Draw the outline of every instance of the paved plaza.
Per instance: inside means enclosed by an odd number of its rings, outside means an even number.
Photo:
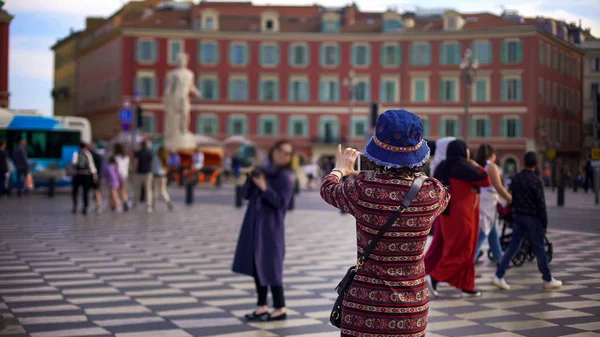
[[[241,318],[255,307],[254,285],[251,278],[231,273],[230,268],[243,212],[232,207],[233,198],[230,189],[198,191],[194,207],[184,207],[182,191],[173,190],[177,210],[169,214],[163,204],[153,215],[137,210],[125,214],[71,215],[68,195],[62,194],[51,200],[39,196],[18,200],[0,200],[0,310],[8,327],[0,336],[65,337],[73,336],[164,337],[202,336],[250,337],[277,336],[328,337],[339,336],[339,332],[327,324],[329,311],[336,295],[333,289],[346,270],[355,260],[355,234],[352,219],[324,206],[315,192],[304,193],[297,199],[297,209],[288,216],[286,238],[287,251],[284,278],[290,319],[282,322],[247,323]],[[441,298],[431,300],[427,336],[480,336],[501,337],[524,336],[571,336],[588,337],[600,336],[600,212],[580,193],[579,207],[555,208],[549,199],[551,219],[549,237],[554,244],[555,254],[551,266],[555,276],[566,283],[561,291],[547,292],[541,290],[541,278],[534,262],[510,269],[506,277],[513,289],[506,293],[488,285],[494,269],[486,263],[477,267],[484,276],[476,281],[484,294],[482,299],[462,300],[454,289],[441,287]]]

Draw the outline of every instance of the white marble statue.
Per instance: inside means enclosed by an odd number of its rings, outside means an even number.
[[[190,124],[190,114],[191,106],[189,94],[192,93],[200,98],[200,92],[195,86],[194,73],[187,68],[188,62],[188,55],[184,53],[180,53],[177,57],[178,68],[169,72],[166,77],[166,84],[163,99],[165,110],[165,132],[164,143],[167,148],[182,149],[192,149],[196,147],[194,136],[189,130]]]

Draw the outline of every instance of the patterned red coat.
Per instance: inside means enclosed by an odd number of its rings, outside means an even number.
[[[419,337],[425,335],[429,302],[429,294],[425,279],[424,252],[428,234],[434,220],[447,206],[450,196],[444,187],[435,179],[429,178],[424,183],[415,200],[380,241],[369,258],[358,271],[343,303],[341,335],[359,337]],[[402,200],[412,183],[413,177],[390,177],[379,173],[372,177],[361,176],[341,183],[336,175],[327,175],[321,187],[321,196],[328,203],[354,216],[356,220],[357,232],[357,257],[361,255],[371,239],[375,236]]]

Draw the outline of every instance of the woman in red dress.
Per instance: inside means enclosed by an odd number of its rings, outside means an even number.
[[[425,335],[429,303],[428,288],[425,280],[424,251],[428,235],[433,221],[445,208],[450,197],[445,188],[435,179],[430,178],[425,180],[417,196],[409,207],[383,236],[368,259],[359,267],[342,303],[341,336],[347,337],[386,336],[420,337]],[[429,148],[422,138],[423,128],[420,119],[415,115],[403,110],[391,110],[381,115],[377,122],[375,135],[369,143],[363,155],[376,164],[376,168],[372,175],[361,174],[355,179],[341,182],[341,177],[355,173],[353,167],[358,154],[356,150],[348,149],[342,154],[340,148],[335,169],[325,179],[321,188],[321,195],[326,202],[354,216],[356,220],[357,238],[357,255],[360,256],[400,204],[416,178],[422,175],[422,169],[429,157]]]
[[[434,175],[444,186],[448,186],[452,195],[452,199],[448,207],[441,217],[441,233],[443,237],[443,250],[441,259],[430,274],[430,284],[433,294],[437,296],[437,282],[446,282],[462,291],[462,297],[480,297],[482,293],[475,290],[475,276],[474,255],[479,232],[479,188],[491,186],[491,182],[485,169],[469,158],[470,154],[466,143],[461,140],[455,140],[448,145],[447,154],[447,159],[436,168]]]

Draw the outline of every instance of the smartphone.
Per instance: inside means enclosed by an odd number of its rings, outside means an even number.
[[[360,172],[371,172],[375,170],[375,164],[366,157],[361,154],[360,154],[357,159],[354,165],[354,169]]]

